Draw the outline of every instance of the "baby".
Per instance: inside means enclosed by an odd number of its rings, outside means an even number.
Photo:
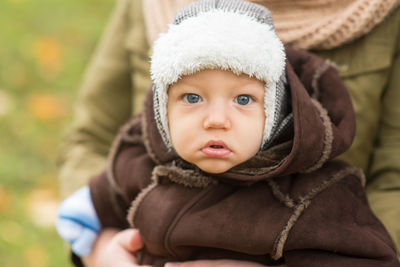
[[[168,261],[204,259],[233,259],[251,261],[267,265],[308,266],[399,266],[394,247],[387,232],[370,210],[363,189],[363,176],[359,170],[333,158],[342,153],[350,146],[355,130],[354,114],[349,97],[337,73],[330,63],[307,53],[284,48],[275,32],[269,11],[261,6],[239,0],[200,0],[185,7],[178,12],[172,25],[154,44],[151,65],[153,87],[147,98],[143,113],[123,126],[111,149],[107,171],[91,180],[90,185],[78,191],[61,204],[57,228],[61,236],[72,244],[72,251],[79,256],[88,254],[100,228],[110,227],[122,229],[134,227],[140,230],[145,246],[137,255],[140,263],[161,266]]]

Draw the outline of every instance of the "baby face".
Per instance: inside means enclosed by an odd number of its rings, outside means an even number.
[[[187,75],[169,87],[167,109],[170,135],[173,147],[180,157],[209,173],[222,173],[251,158],[259,151],[262,141],[265,120],[264,103],[264,83],[245,74],[238,76],[229,71],[217,70],[204,70],[192,75]]]

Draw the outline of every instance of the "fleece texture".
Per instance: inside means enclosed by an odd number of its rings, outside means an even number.
[[[284,86],[285,51],[282,43],[277,36],[274,29],[269,11],[262,6],[235,0],[233,1],[198,1],[180,11],[175,19],[175,24],[170,25],[167,33],[161,35],[154,45],[151,61],[151,76],[154,83],[153,87],[156,118],[160,132],[167,147],[172,148],[169,133],[167,119],[167,95],[168,87],[179,80],[182,76],[193,74],[205,69],[218,69],[229,70],[238,75],[243,73],[265,82],[264,106],[266,118],[263,137],[262,148],[271,138],[271,133],[276,127],[280,111],[277,107],[281,105],[281,100],[282,93],[277,93],[277,86],[282,92]]]
[[[286,48],[288,60],[286,70],[290,90],[293,121],[291,132],[280,135],[278,144],[260,152],[248,161],[222,174],[207,174],[181,159],[163,144],[154,116],[153,95],[149,92],[143,114],[133,119],[122,129],[112,159],[112,176],[109,171],[92,179],[90,186],[95,209],[104,227],[127,228],[127,221],[141,232],[145,246],[136,256],[144,264],[162,267],[166,262],[202,259],[235,259],[258,262],[264,265],[295,267],[303,266],[312,267],[331,266],[396,267],[400,266],[393,243],[383,226],[370,210],[363,186],[365,182],[361,171],[335,158],[350,146],[355,132],[355,120],[350,98],[335,69],[330,63],[311,54]]]

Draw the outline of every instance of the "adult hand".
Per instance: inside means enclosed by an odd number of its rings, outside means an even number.
[[[178,262],[168,263],[163,266],[168,267],[265,267],[265,265],[262,265],[257,263],[244,261],[226,260],[198,260],[196,261]],[[279,265],[279,267],[284,267],[287,265]]]
[[[114,229],[103,229],[100,233],[95,243],[91,253],[83,258],[84,265],[88,267],[107,267],[111,266],[126,267],[135,267],[139,266],[137,263],[133,253],[143,247],[143,242],[139,233],[136,229],[128,229],[121,231]],[[251,262],[228,260],[198,260],[195,261],[167,263],[165,267],[244,267],[261,267],[265,266],[257,263]],[[286,265],[280,265],[280,267],[284,267]]]
[[[143,247],[143,242],[138,231],[135,229],[129,229],[121,231],[114,229],[103,229],[100,233],[94,245],[91,253],[87,256],[83,257],[83,263],[88,267],[108,267],[112,266],[125,267],[131,267],[140,266],[136,263],[136,259],[133,255],[133,253]]]

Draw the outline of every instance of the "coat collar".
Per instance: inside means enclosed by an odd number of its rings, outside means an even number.
[[[300,172],[310,172],[322,166],[326,161],[335,157],[349,148],[353,139],[355,131],[355,116],[349,95],[336,70],[331,63],[307,52],[294,50],[287,46],[286,50],[288,58],[286,70],[290,90],[293,119],[293,131],[292,141],[285,141],[264,151],[260,151],[255,157],[223,174],[213,175],[216,179],[244,183],[253,183],[273,177]],[[162,165],[176,163],[183,168],[197,168],[179,158],[175,152],[168,149],[164,144],[156,125],[151,90],[146,99],[143,121],[143,134],[147,151],[155,162]]]

